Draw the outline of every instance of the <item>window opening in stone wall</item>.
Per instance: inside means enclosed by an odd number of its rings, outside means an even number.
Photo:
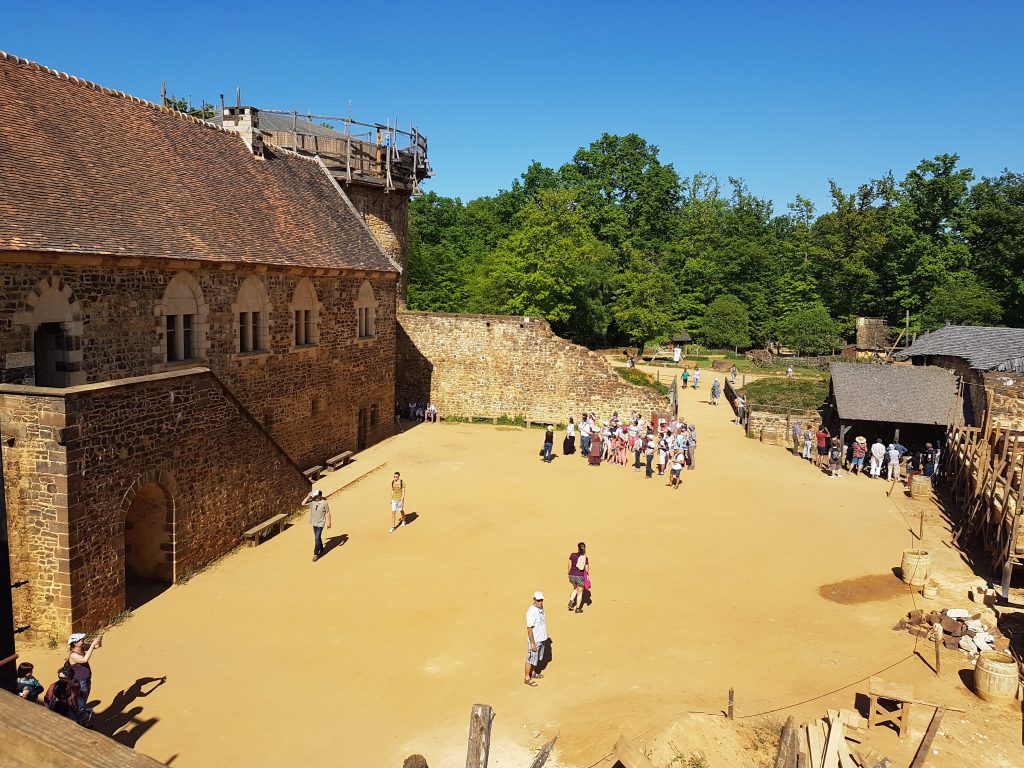
[[[318,344],[317,329],[317,312],[318,304],[317,295],[312,283],[308,278],[303,278],[298,283],[293,294],[291,306],[292,307],[294,347],[312,346]]]
[[[369,281],[364,281],[360,289],[355,306],[357,310],[357,338],[366,339],[375,337],[375,313],[377,303],[375,299],[372,287]]]
[[[370,426],[373,427],[377,426],[379,417],[377,404],[372,404],[370,410]]]
[[[368,410],[364,408],[358,411],[357,449],[362,450],[366,448],[369,428],[369,417]]]
[[[169,283],[164,295],[163,301],[157,308],[158,316],[162,314],[164,339],[164,362],[173,363],[200,359],[205,351],[206,307],[195,279],[191,274],[183,272],[177,274]]]
[[[268,347],[268,324],[271,307],[268,294],[261,280],[254,276],[248,276],[240,287],[237,301],[233,308],[238,317],[237,336],[237,352],[242,353],[251,353],[265,351]]]
[[[71,340],[63,331],[59,322],[40,323],[34,334],[34,359],[35,385],[42,387],[65,387],[69,385],[69,370],[67,355]]]

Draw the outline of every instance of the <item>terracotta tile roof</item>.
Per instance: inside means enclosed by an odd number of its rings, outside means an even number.
[[[265,160],[255,159],[239,136],[199,120],[0,52],[0,245],[0,250],[27,250],[382,271],[398,271],[395,263],[383,253],[350,202],[317,162],[268,145]]]
[[[830,367],[831,387],[840,419],[847,421],[860,420],[896,423],[943,425],[948,423],[957,401],[957,383],[952,373],[945,369],[933,366],[887,365],[864,363],[832,363]]]

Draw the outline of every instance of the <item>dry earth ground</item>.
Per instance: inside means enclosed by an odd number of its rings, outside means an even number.
[[[491,766],[526,768],[533,751],[558,732],[557,765],[583,768],[601,763],[620,732],[649,745],[662,766],[691,749],[708,750],[725,737],[685,713],[720,713],[734,685],[740,722],[754,728],[761,713],[804,704],[771,716],[818,717],[827,707],[852,707],[859,680],[886,668],[885,677],[918,685],[918,696],[972,709],[964,717],[951,712],[930,767],[973,765],[983,743],[988,766],[1021,765],[1019,709],[980,704],[956,676],[967,661],[948,651],[940,679],[914,654],[914,638],[889,629],[914,602],[891,571],[912,541],[908,522],[877,481],[826,478],[782,450],[745,439],[725,406],[710,407],[705,386],[682,394],[682,413],[698,425],[697,471],[687,472],[678,493],[627,468],[590,468],[578,455],[539,462],[541,432],[479,425],[422,425],[359,454],[358,461],[321,482],[333,508],[332,549],[319,563],[311,563],[311,534],[306,518],[256,549],[244,549],[139,609],[127,623],[111,629],[94,662],[99,718],[121,740],[177,768],[216,766],[400,766],[405,755],[419,751],[434,768],[463,765],[469,710],[476,701],[495,708]],[[522,685],[526,608],[535,589],[545,591],[554,657],[537,689]],[[566,556],[584,539],[593,561],[594,603],[581,615],[567,612]],[[408,508],[418,518],[395,533],[387,534],[389,474],[397,468],[408,481]],[[907,764],[931,714],[920,708],[906,743],[884,732],[871,736],[877,749]],[[19,648],[47,679],[64,654],[39,646]],[[146,696],[114,696],[141,678],[168,678]],[[708,766],[737,765],[732,753],[712,754]]]

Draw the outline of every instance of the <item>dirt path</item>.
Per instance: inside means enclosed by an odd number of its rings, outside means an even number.
[[[464,765],[467,720],[472,703],[486,702],[496,709],[491,766],[528,766],[530,752],[559,732],[558,765],[587,767],[604,757],[619,733],[655,732],[686,711],[719,712],[734,685],[739,715],[749,716],[820,696],[889,666],[892,679],[922,674],[911,637],[888,629],[912,603],[898,585],[839,603],[821,596],[821,586],[890,573],[910,539],[905,521],[877,483],[828,479],[783,451],[744,438],[726,406],[710,407],[705,385],[682,394],[682,413],[698,425],[697,471],[686,472],[680,492],[618,466],[591,468],[578,456],[560,457],[550,466],[538,461],[541,432],[488,426],[422,425],[360,454],[358,461],[322,482],[325,492],[360,477],[330,497],[334,518],[330,553],[312,564],[310,530],[305,519],[259,548],[241,550],[185,585],[174,587],[110,632],[95,660],[94,696],[105,705],[139,678],[166,676],[168,681],[143,698],[123,697],[120,739],[177,768],[217,766],[400,766],[405,755],[420,751],[434,768]],[[525,645],[524,614],[534,589],[545,591],[554,659],[536,690],[521,684]],[[594,604],[580,615],[567,612],[566,556],[584,539],[593,560]],[[389,474],[398,468],[408,480],[408,507],[418,519],[393,534],[387,534]],[[56,650],[20,649],[48,677],[61,658]]]

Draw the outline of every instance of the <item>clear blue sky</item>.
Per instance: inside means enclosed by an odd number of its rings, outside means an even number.
[[[679,3],[537,2],[229,3],[183,0],[175,3],[9,3],[0,17],[0,49],[156,102],[162,79],[176,95],[213,101],[241,86],[243,102],[259,106],[345,115],[350,100],[357,120],[414,122],[428,137],[436,175],[427,188],[466,200],[505,188],[534,160],[557,167],[604,132],[637,133],[656,145],[682,176],[701,171],[744,177],[753,193],[774,200],[778,212],[799,192],[827,210],[829,176],[848,189],[891,168],[899,178],[923,157],[954,151],[980,176],[1024,168],[1024,4],[1011,1],[788,2]]]

